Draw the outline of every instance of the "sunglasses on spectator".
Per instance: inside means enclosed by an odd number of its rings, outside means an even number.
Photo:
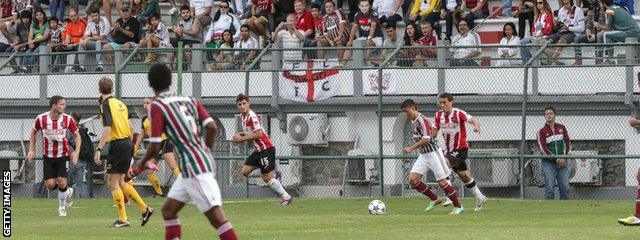
[[[220,8],[229,8],[229,6],[227,5],[220,5]]]
[[[543,4],[543,2],[537,2],[537,4]]]

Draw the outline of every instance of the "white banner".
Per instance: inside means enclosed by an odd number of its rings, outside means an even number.
[[[375,69],[362,70],[363,93],[366,95],[378,94],[378,71],[379,70]],[[383,93],[394,93],[396,90],[396,83],[395,78],[398,76],[395,76],[396,72],[392,69],[383,69],[382,74],[382,86]]]
[[[279,76],[279,89],[281,97],[287,99],[300,102],[311,102],[323,100],[334,96],[338,93],[341,86],[339,79],[339,63],[337,59],[330,59],[326,60],[309,60],[305,62],[283,62],[283,72]]]

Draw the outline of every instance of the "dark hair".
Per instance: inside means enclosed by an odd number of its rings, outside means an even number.
[[[240,29],[245,28],[250,29],[248,24],[242,24],[240,28]]]
[[[417,109],[417,106],[414,100],[412,99],[407,99],[403,101],[401,105],[401,109],[404,109],[410,107],[414,107],[412,108]]]
[[[159,20],[160,22],[161,20],[160,15],[156,12],[152,12],[149,16],[149,23],[151,19],[154,18]]]
[[[231,37],[230,43],[231,41],[231,43],[229,47],[232,48],[233,48],[234,44],[233,36],[234,34],[228,29],[223,31],[222,38],[223,44],[227,44],[230,42],[225,41],[224,38],[224,34],[228,32]]]
[[[47,16],[45,12],[42,8],[38,8],[33,14],[33,18],[35,22],[34,26],[35,24],[36,29],[40,29],[41,28],[37,25],[40,24],[36,21],[38,21],[35,17],[37,13],[42,13],[43,15],[43,19],[42,24],[44,25],[47,21]]]
[[[506,37],[505,29],[508,25],[509,26],[512,28],[513,32],[512,36],[518,36],[517,31],[517,30],[514,23],[510,22],[507,22],[503,27],[502,36],[505,37]]]
[[[614,1],[612,0],[601,0],[604,5],[609,6],[613,5],[614,3]]]
[[[52,16],[49,18],[49,22],[59,22],[58,18],[54,16]]]
[[[70,18],[65,18],[61,21],[64,23],[64,22],[68,23],[72,21],[71,20]]]
[[[318,3],[315,3],[311,4],[310,10],[311,9],[315,9],[313,8],[320,10],[321,9],[319,4]]]
[[[334,4],[333,0],[326,0],[325,3],[326,4],[327,3],[331,3],[335,8],[335,2]]]
[[[180,11],[187,10],[191,11],[190,10],[190,6],[187,4],[183,5],[182,5],[180,9]]]
[[[68,13],[72,11],[76,13],[77,15],[78,11],[78,10],[74,8],[69,8],[67,12],[68,12]]]
[[[32,12],[28,10],[24,10],[19,13],[21,14],[19,14],[21,19],[23,18],[27,18],[32,19]]]
[[[385,28],[386,29],[393,28],[391,29],[396,30],[396,25],[394,24],[387,24]]]
[[[249,102],[249,98],[246,94],[242,93],[240,93],[236,98],[236,103],[237,103],[241,101],[246,100],[248,102]]]
[[[172,76],[171,71],[167,65],[163,63],[155,63],[149,70],[148,75],[148,79],[149,85],[154,91],[158,92],[168,90],[172,83]]]
[[[411,45],[411,40],[416,40],[421,38],[422,36],[421,31],[417,31],[418,28],[417,27],[415,23],[411,23],[405,27],[404,42],[406,47]],[[407,30],[409,25],[411,25],[414,29],[414,34],[413,39],[407,34]]]
[[[97,13],[100,14],[100,9],[96,7],[90,7],[88,11],[89,14]]]
[[[232,18],[232,25],[234,20],[235,21],[237,20],[235,19],[234,18],[233,13],[234,13],[233,9],[230,6],[230,5],[229,1],[223,0],[220,4],[224,3],[228,3],[226,4],[229,5],[228,12],[227,14]],[[221,14],[220,9],[219,7],[218,9],[215,13],[212,22],[215,22],[219,20]]]
[[[469,23],[466,19],[462,18],[464,19],[461,19],[459,20],[457,25],[456,28],[459,32],[459,27],[460,23],[464,21],[467,25],[468,27]]]
[[[551,110],[555,115],[556,113],[556,108],[552,106],[547,106],[546,108],[545,106],[544,112],[548,111],[546,110]]]
[[[76,123],[77,125],[78,123],[82,118],[82,113],[76,110],[75,110],[73,111],[72,111],[71,115],[74,120]]]
[[[51,97],[49,102],[50,106],[51,107],[57,104],[62,100],[65,98],[59,95],[55,95]]]
[[[450,93],[446,92],[444,92],[440,94],[439,93],[438,98],[445,98],[449,101],[453,101],[453,97]]]

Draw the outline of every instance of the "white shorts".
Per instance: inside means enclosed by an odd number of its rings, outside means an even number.
[[[380,37],[373,37],[372,40],[375,44],[377,47],[381,47],[383,44],[383,39]],[[367,37],[361,37],[357,38],[357,40],[362,40],[367,41]]]
[[[215,177],[215,173],[209,172],[208,173],[200,174],[195,177],[187,178],[183,178],[182,176],[178,176],[167,196],[178,201],[185,203],[195,203],[200,212],[204,213],[208,211],[213,207],[222,205],[221,193]]]
[[[447,166],[446,161],[444,155],[440,149],[426,154],[420,154],[418,158],[413,165],[411,171],[412,172],[418,173],[424,176],[430,169],[434,174],[435,180],[438,181],[444,179],[450,175],[450,171]]]

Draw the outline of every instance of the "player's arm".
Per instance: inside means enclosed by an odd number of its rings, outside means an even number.
[[[429,136],[424,136],[421,140],[412,145],[408,147],[406,147],[402,150],[406,153],[409,153],[420,147],[424,146],[430,143],[431,141],[431,137]]]
[[[195,100],[193,101],[195,102],[198,112],[199,119],[203,120],[202,121],[201,124],[206,130],[205,142],[206,146],[210,149],[213,149],[218,132],[217,125],[216,125],[214,120],[210,117],[210,115],[199,101]]]
[[[36,135],[39,130],[42,129],[41,123],[39,118],[37,118],[33,128],[32,128],[30,132],[29,143],[29,150],[27,156],[27,160],[30,164],[32,162],[35,155],[35,149]]]
[[[113,119],[112,118],[109,103],[108,101],[104,101],[101,106],[101,110],[100,112],[103,125],[102,133],[97,147],[94,156],[94,161],[98,166],[102,163],[100,159],[102,149],[103,149],[107,142],[108,138],[112,132],[112,127],[111,129]]]
[[[251,133],[245,134],[235,134],[233,137],[233,141],[237,143],[245,141],[251,141],[260,139],[263,135],[263,129],[258,118],[254,116],[250,116],[250,121],[247,125],[252,127],[253,131]]]
[[[468,123],[472,125],[473,127],[473,131],[476,132],[480,132],[480,125],[479,120],[475,117],[471,117],[468,121]]]
[[[240,136],[240,140],[237,142],[247,141],[251,141],[260,139],[263,135],[263,129],[258,129],[249,134],[243,135],[245,136]]]
[[[142,166],[145,166],[146,162],[153,158],[160,152],[162,139],[161,137],[165,130],[165,123],[164,119],[162,115],[162,111],[158,105],[155,102],[150,105],[148,118],[151,123],[151,134],[149,137],[149,145],[146,152],[145,156],[139,160],[134,164],[134,168],[132,172],[132,176],[127,176],[127,178],[131,178],[139,174],[144,170]]]

